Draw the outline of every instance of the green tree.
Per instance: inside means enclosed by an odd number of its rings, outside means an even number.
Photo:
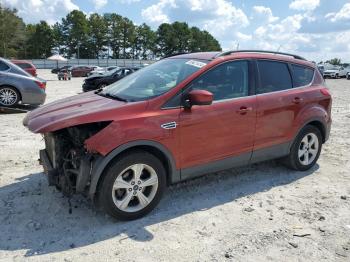
[[[67,55],[67,48],[65,44],[66,44],[64,37],[63,26],[61,23],[57,22],[52,26],[53,44],[54,45],[53,49],[57,52],[64,55]]]
[[[155,48],[154,48],[156,40],[156,35],[154,31],[147,25],[144,22],[143,24],[137,27],[136,26],[135,35],[135,40],[133,44],[134,56],[135,58],[142,59],[149,59],[153,57],[154,56]]]
[[[202,31],[202,38],[203,38],[201,47],[201,51],[221,51],[222,49],[219,42],[208,32],[206,31]]]
[[[157,54],[160,56],[169,56],[178,53],[195,52],[216,51],[220,51],[221,47],[219,43],[210,33],[206,31],[202,31],[196,27],[189,28],[187,23],[176,22],[172,24],[167,24],[165,23],[160,25],[157,31]]]
[[[78,58],[89,58],[89,53],[88,46],[89,48],[88,38],[89,28],[88,21],[85,14],[82,11],[76,10],[71,11],[66,17],[62,19],[62,36],[65,40],[65,44],[67,48],[67,53],[69,57],[74,55]]]
[[[108,29],[106,20],[101,16],[95,13],[91,15],[90,16],[88,21],[89,25],[89,50],[92,51],[93,57],[98,58],[101,51],[106,51],[105,45],[106,46],[108,42],[107,34],[108,30]]]
[[[127,18],[123,17],[122,26],[122,40],[121,44],[122,50],[122,58],[133,58],[134,56],[132,48],[135,41],[135,36],[136,38],[135,31],[135,26],[132,21]]]
[[[45,58],[51,56],[51,51],[54,46],[54,38],[53,31],[49,25],[44,21],[40,21],[40,23],[35,25],[30,24],[26,26],[26,58]]]
[[[334,65],[341,65],[341,59],[337,58],[333,58],[333,59],[326,61],[328,63]]]
[[[104,18],[107,24],[108,31],[107,32],[107,37],[108,45],[109,49],[111,49],[113,58],[120,58],[120,54],[122,45],[122,29],[123,17],[117,14],[113,13],[111,14],[109,13],[104,15]]]
[[[25,25],[21,18],[17,17],[17,10],[15,9],[3,8],[0,3],[0,56],[5,57],[23,57],[25,50],[24,46],[25,36]]]
[[[177,53],[176,48],[173,39],[175,37],[173,29],[171,25],[167,23],[163,23],[158,27],[157,34],[157,47],[156,51],[158,56],[162,56],[162,57],[171,55]]]

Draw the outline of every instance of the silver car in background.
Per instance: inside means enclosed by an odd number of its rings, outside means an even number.
[[[16,65],[5,59],[0,58],[0,106],[10,107],[14,106],[18,104],[27,105],[39,105],[45,102],[46,95],[45,91],[46,85],[46,81],[32,76],[26,72]]]

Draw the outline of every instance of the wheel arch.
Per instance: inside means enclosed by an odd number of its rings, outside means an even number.
[[[310,122],[306,125],[311,125],[315,127],[320,130],[322,137],[322,142],[325,143],[326,141],[326,128],[324,124],[320,121],[319,120],[315,120]]]
[[[327,138],[326,123],[320,118],[314,118],[305,122],[303,126],[300,128],[299,129],[293,141],[294,141],[300,132],[303,128],[309,125],[311,125],[315,127],[320,130],[322,137],[322,143],[325,143]]]
[[[180,181],[180,171],[176,169],[175,159],[173,157],[170,151],[163,145],[157,142],[144,140],[140,140],[124,144],[118,147],[111,152],[105,157],[99,156],[93,164],[93,168],[91,174],[91,181],[89,191],[89,195],[91,199],[94,199],[95,195],[104,175],[104,171],[106,170],[113,160],[120,156],[124,154],[129,153],[135,150],[143,150],[148,152],[160,159],[164,166],[167,172],[167,185]]]

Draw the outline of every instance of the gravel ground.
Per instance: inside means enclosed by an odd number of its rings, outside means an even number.
[[[95,210],[89,202],[77,195],[73,200],[73,212],[69,215],[67,199],[53,188],[49,188],[37,160],[38,150],[45,147],[41,137],[31,133],[22,126],[23,114],[0,114],[0,261],[87,261],[110,260],[119,261],[277,261],[350,261],[350,115],[350,80],[326,80],[333,95],[333,123],[331,137],[325,146],[318,164],[309,172],[293,172],[273,161],[242,168],[225,171],[173,186],[169,188],[159,206],[148,216],[140,220],[129,222],[116,221]],[[47,86],[48,102],[80,92],[83,79],[78,77],[66,82],[59,81],[47,70],[39,70],[39,76],[49,80]]]

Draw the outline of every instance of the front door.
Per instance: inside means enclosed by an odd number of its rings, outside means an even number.
[[[248,163],[252,151],[254,138],[256,117],[256,96],[249,96],[250,82],[249,74],[250,70],[250,61],[239,61],[232,61],[221,64],[205,73],[191,83],[184,93],[185,94],[191,90],[197,89],[210,91],[214,96],[214,100],[212,105],[202,106],[194,106],[190,109],[182,109],[179,120],[180,136],[180,148],[182,172],[182,177],[184,180],[188,174],[184,171],[208,166],[207,171],[215,171],[210,168],[210,164],[217,165],[219,160],[231,162],[231,157],[235,157],[243,164]]]

